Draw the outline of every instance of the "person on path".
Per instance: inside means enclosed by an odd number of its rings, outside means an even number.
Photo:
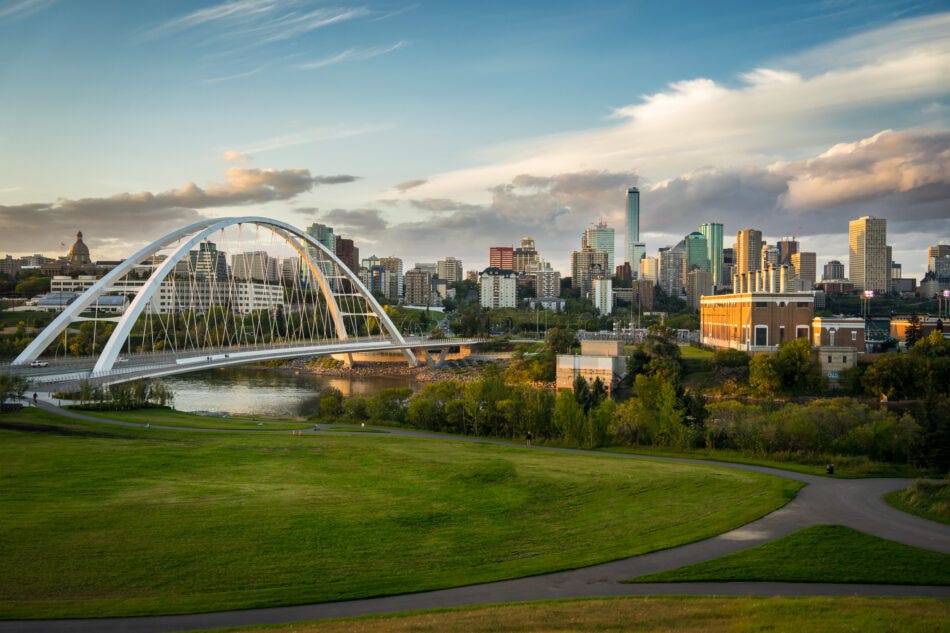
[[[531,446],[532,435],[530,431],[526,433],[526,446],[529,447]]]
[[[38,395],[35,391],[32,397],[34,406],[37,406],[38,399]]]

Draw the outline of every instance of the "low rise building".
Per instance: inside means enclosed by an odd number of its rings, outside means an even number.
[[[812,293],[764,292],[745,292],[733,294],[705,296],[701,298],[700,321],[700,339],[702,343],[713,347],[738,349],[751,352],[776,351],[783,341],[801,338],[808,338],[814,313]]]
[[[819,363],[823,375],[832,383],[837,383],[842,371],[855,366],[859,355],[865,353],[865,322],[862,318],[848,317],[815,317],[812,321],[812,336],[811,340],[814,354]]]
[[[578,376],[582,376],[590,384],[599,378],[610,394],[626,373],[626,358],[623,352],[623,342],[616,340],[581,340],[581,355],[558,355],[556,369],[556,390],[568,389],[573,390],[574,383]]]

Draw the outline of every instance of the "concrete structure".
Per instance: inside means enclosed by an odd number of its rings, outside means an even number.
[[[387,296],[394,298],[401,298],[403,295],[403,288],[404,284],[403,275],[403,263],[402,259],[394,256],[380,258],[380,265],[393,275],[391,283],[395,283],[396,288],[391,288]]]
[[[78,230],[76,242],[70,248],[66,257],[68,266],[73,269],[88,266],[92,264],[88,247],[84,244],[82,232]]]
[[[703,344],[719,348],[731,348],[754,352],[774,352],[783,341],[809,337],[814,310],[814,296],[810,293],[777,293],[753,291],[722,295],[706,296],[701,299],[700,320],[700,339]]]
[[[792,257],[794,254],[799,252],[799,241],[786,237],[779,241],[776,245],[778,249],[778,264],[790,266],[793,265],[792,261]]]
[[[444,280],[449,284],[460,282],[463,280],[463,266],[462,261],[455,258],[447,256],[436,263],[436,276]]]
[[[505,308],[513,308],[517,306],[517,275],[512,270],[490,267],[481,272],[479,279],[480,293],[480,303],[482,307],[490,309]]]
[[[794,276],[798,281],[796,290],[801,291],[810,291],[814,288],[816,280],[816,254],[812,252],[796,252],[790,255],[790,261]]]
[[[50,289],[50,293],[81,293],[90,288],[95,284],[98,278],[94,275],[81,275],[74,278],[67,275],[58,275],[51,278]]]
[[[713,287],[713,281],[711,273],[705,270],[695,268],[687,273],[686,291],[687,301],[691,308],[697,311],[700,309],[700,301],[702,296],[710,295],[714,294]]]
[[[822,281],[828,280],[829,281],[834,281],[847,279],[845,276],[845,268],[843,263],[837,260],[832,260],[825,264],[823,270]]]
[[[514,260],[513,247],[508,247],[498,246],[489,248],[489,268],[494,268],[502,270],[514,270]]]
[[[583,298],[593,289],[591,282],[594,276],[603,275],[603,271],[607,271],[608,254],[588,246],[579,251],[572,252],[571,258],[572,288],[578,289]]]
[[[244,281],[278,282],[279,272],[278,260],[262,250],[232,255],[231,268],[233,279]]]
[[[670,249],[661,249],[658,256],[657,285],[668,295],[674,297],[678,297],[682,294],[683,288],[683,254]]]
[[[641,280],[650,282],[655,285],[659,282],[658,269],[659,260],[655,257],[645,257],[640,260],[639,278]]]
[[[890,263],[887,255],[886,234],[886,220],[867,216],[849,222],[849,278],[857,291],[869,290],[886,294],[890,289]]]
[[[700,232],[706,240],[707,246],[707,258],[709,262],[709,270],[712,276],[714,286],[720,286],[724,284],[728,278],[723,276],[723,225],[720,223],[704,223],[700,225]]]
[[[735,261],[733,275],[751,272],[758,269],[761,259],[762,239],[762,235],[761,231],[749,228],[741,230],[737,233],[734,249],[735,253]]]
[[[607,278],[593,280],[593,303],[596,309],[603,315],[610,315],[613,310],[613,293],[612,280]]]
[[[335,236],[335,252],[338,258],[351,270],[356,271],[359,267],[359,250],[355,245],[353,240],[339,236]]]
[[[566,389],[573,390],[574,383],[578,376],[583,376],[588,383],[592,384],[598,378],[602,381],[610,394],[626,373],[626,358],[623,353],[623,342],[614,340],[581,340],[581,355],[558,355],[556,362],[556,390]]]
[[[770,245],[763,243],[761,251],[761,257],[759,267],[759,269],[764,269],[772,266],[779,265],[779,260],[780,252],[778,247],[774,245]]]
[[[685,237],[684,262],[684,274],[683,281],[685,286],[686,276],[693,267],[709,272],[710,270],[710,264],[708,254],[708,246],[706,238],[699,232],[693,232]]]
[[[432,302],[432,276],[429,272],[415,268],[405,273],[404,278],[404,302],[410,305],[429,306]]]
[[[200,242],[198,249],[190,251],[188,261],[190,265],[190,271],[194,273],[195,278],[211,281],[223,281],[229,278],[226,253],[218,251],[215,243],[208,240]],[[179,276],[190,276],[186,273]],[[175,275],[180,275],[178,270]]]
[[[582,249],[588,247],[607,253],[607,260],[606,269],[612,273],[614,271],[615,263],[614,253],[615,249],[615,238],[614,229],[607,226],[606,222],[602,220],[595,225],[590,226],[585,232],[582,238]]]
[[[536,249],[535,240],[529,237],[522,237],[518,248],[514,249],[513,254],[513,269],[520,274],[528,273],[537,269],[540,261],[540,257]]]
[[[553,270],[549,264],[545,263],[544,268],[527,274],[533,279],[536,298],[552,297],[560,297],[561,283],[560,271]]]
[[[640,196],[638,187],[631,187],[627,189],[626,198],[625,233],[625,260],[631,264],[631,268],[636,272],[638,269],[638,263],[645,253],[645,245],[640,242],[639,228],[640,204]]]

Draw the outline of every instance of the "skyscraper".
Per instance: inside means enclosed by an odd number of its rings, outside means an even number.
[[[886,220],[867,216],[849,222],[849,277],[856,290],[871,290],[877,292],[888,292],[890,288],[889,280],[890,274],[886,241]]]
[[[306,233],[328,249],[332,253],[336,254],[336,243],[333,228],[319,223],[313,223],[306,229]],[[314,262],[318,262],[321,270],[326,277],[332,276],[333,268],[333,263],[315,247],[308,245],[307,248],[309,256]],[[311,273],[310,269],[306,264],[302,262],[301,278],[305,281],[310,283],[311,287],[316,287],[316,282],[311,280]],[[336,279],[330,279],[330,286],[336,288]]]
[[[839,260],[831,260],[824,266],[822,279],[823,281],[830,280],[841,280],[845,278],[845,267]]]
[[[704,223],[700,225],[700,233],[706,238],[707,246],[707,255],[709,262],[709,270],[712,276],[713,284],[717,286],[724,284],[723,271],[723,225],[720,223]]]
[[[627,189],[626,208],[625,257],[627,262],[631,263],[631,269],[636,273],[639,269],[639,262],[646,254],[645,244],[640,241],[639,228],[640,204],[638,187],[631,187]]]
[[[685,266],[684,283],[686,275],[694,266],[709,273],[710,265],[708,255],[708,242],[701,232],[693,232],[685,237],[685,247],[684,251],[685,257],[684,268]]]
[[[778,252],[778,264],[788,266],[792,265],[792,254],[799,252],[799,241],[787,237],[777,242]]]
[[[503,270],[514,270],[514,262],[513,247],[490,247],[489,258],[489,267],[496,268]]]
[[[605,221],[601,221],[586,230],[582,240],[582,247],[589,247],[607,254],[607,269],[611,275],[614,270],[614,248],[615,238],[614,229],[608,227]]]
[[[809,291],[813,290],[816,280],[816,253],[812,252],[796,252],[791,255],[790,260],[795,276],[798,280],[798,289],[802,291]]]
[[[403,263],[402,259],[394,256],[384,257],[379,259],[379,264],[387,271],[391,274],[391,280],[392,287],[387,291],[385,291],[386,296],[392,298],[398,298],[403,296],[404,287],[403,270]]]
[[[436,273],[439,278],[444,280],[448,283],[455,283],[463,280],[463,266],[462,261],[452,257],[446,257],[436,263]]]
[[[607,254],[586,245],[581,251],[574,251],[571,256],[572,288],[580,290],[581,296],[585,297],[592,289],[591,280],[598,276],[603,277],[607,267]]]
[[[762,244],[762,235],[761,231],[749,228],[741,230],[737,233],[735,248],[735,262],[733,274],[740,274],[754,271],[758,269],[760,261]]]

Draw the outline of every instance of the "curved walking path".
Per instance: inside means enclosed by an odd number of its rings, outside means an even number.
[[[790,503],[761,518],[724,534],[678,547],[583,568],[523,578],[419,593],[330,603],[182,615],[93,619],[18,621],[0,621],[0,633],[79,632],[114,632],[159,633],[251,625],[274,624],[445,607],[537,600],[613,596],[662,595],[877,596],[950,598],[950,587],[883,585],[759,582],[626,584],[621,581],[643,575],[698,563],[776,539],[809,526],[819,524],[839,524],[889,540],[934,551],[950,554],[950,527],[896,510],[884,501],[883,494],[910,486],[912,479],[835,479],[760,466],[680,458],[671,458],[540,447],[544,450],[566,451],[619,458],[672,461],[748,470],[807,483]],[[75,419],[123,426],[144,427],[144,424],[109,420],[71,411],[41,401],[40,407]],[[385,429],[391,435],[496,443],[511,446],[508,442],[396,429]],[[285,433],[289,431],[268,431],[188,428],[151,425],[156,429],[238,433]]]

